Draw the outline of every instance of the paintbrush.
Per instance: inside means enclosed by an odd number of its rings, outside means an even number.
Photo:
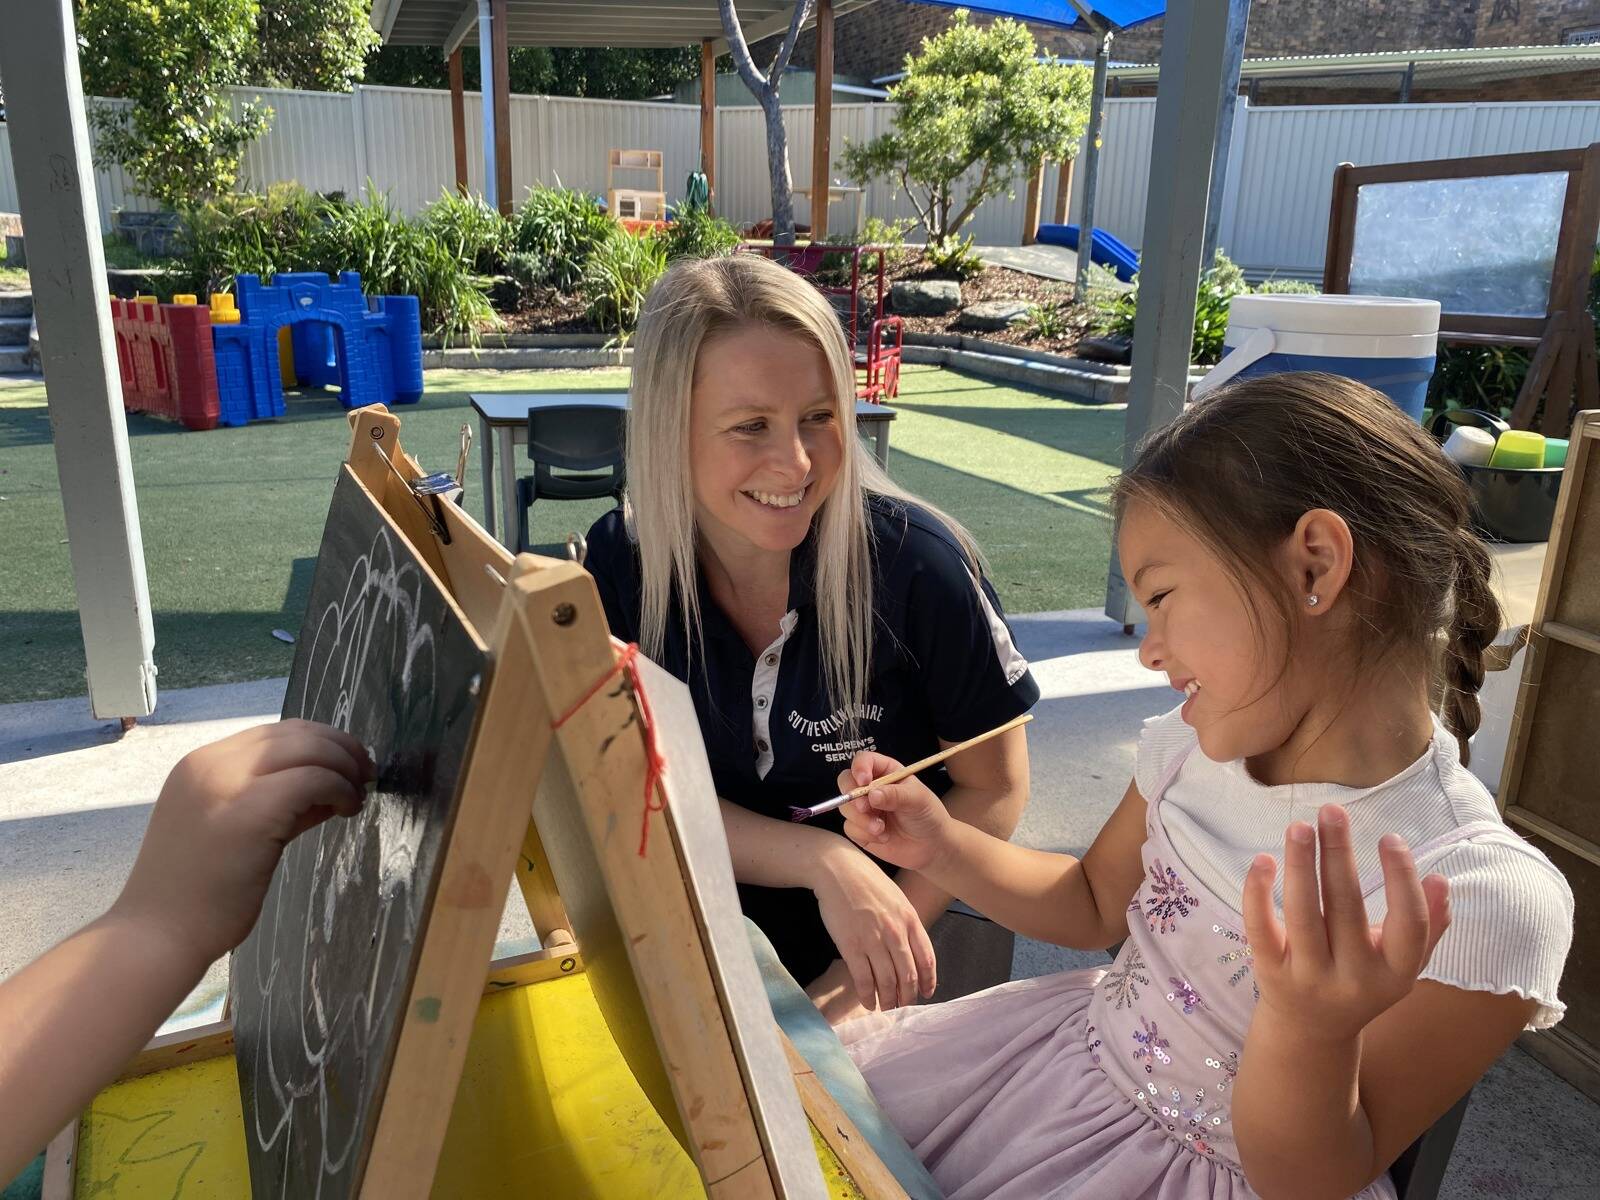
[[[1006,732],[1020,727],[1033,719],[1031,714],[1023,714],[995,728],[968,739],[874,780],[870,783],[856,788],[811,807],[790,807],[790,820],[800,822],[836,810],[854,799],[865,796],[875,788],[896,783]]]

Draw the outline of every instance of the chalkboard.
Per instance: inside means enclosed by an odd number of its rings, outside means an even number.
[[[422,935],[458,806],[458,787],[487,670],[487,653],[453,603],[347,467],[335,487],[282,714],[319,720],[350,731],[368,747],[379,767],[378,785],[357,819],[330,821],[289,846],[274,876],[259,923],[232,957],[230,985],[247,1149],[254,1196],[335,1199],[358,1196],[422,945]]]

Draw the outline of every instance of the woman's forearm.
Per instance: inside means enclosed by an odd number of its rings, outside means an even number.
[[[776,819],[753,812],[727,800],[719,800],[735,878],[740,883],[777,888],[814,888],[829,855],[857,851],[842,835],[810,825]]]
[[[1013,788],[997,792],[958,784],[945,794],[942,800],[951,816],[1001,840],[1008,840],[1019,822],[1027,800],[1026,788]],[[948,908],[953,895],[918,872],[901,870],[895,877],[926,927],[931,926]]]
[[[1247,1180],[1264,1199],[1341,1200],[1362,1190],[1376,1175],[1374,1136],[1359,1096],[1360,1039],[1308,1039],[1302,1029],[1288,1027],[1263,1006],[1259,1006],[1245,1041],[1232,1109],[1232,1122]]]

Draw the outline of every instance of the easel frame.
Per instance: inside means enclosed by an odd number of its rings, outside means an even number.
[[[640,700],[626,675],[596,689],[618,662],[593,582],[576,563],[510,554],[455,505],[411,490],[424,472],[399,446],[399,419],[378,405],[349,414],[353,440],[345,466],[494,652],[470,754],[457,786],[461,806],[475,805],[472,821],[458,820],[441,855],[435,902],[427,913],[390,1072],[357,1195],[378,1200],[429,1194],[453,1107],[438,1100],[460,1078],[481,997],[586,971],[614,1038],[653,1106],[687,1151],[713,1200],[811,1200],[825,1195],[810,1126],[871,1200],[903,1200],[904,1192],[777,1029],[751,957],[727,954],[729,922],[741,920],[719,823],[714,854],[680,789],[694,786],[695,754],[677,754],[662,785],[666,807],[643,814],[646,742],[640,731]],[[118,1081],[233,1053],[234,1030],[229,1020],[156,1039]],[[506,890],[515,877],[545,949],[490,963]],[[46,1160],[47,1200],[66,1200],[75,1192],[77,1120],[53,1140]],[[639,673],[670,724],[675,710],[664,693],[681,685],[644,659]],[[599,905],[633,935],[590,939]],[[600,995],[622,978],[650,981],[632,998]],[[641,854],[640,819],[647,819],[656,854]],[[428,996],[427,1011],[410,1001]]]
[[[1600,409],[1580,412],[1575,423],[1517,695],[1497,799],[1504,818],[1558,862],[1580,896],[1579,907],[1600,892],[1600,841],[1572,827],[1582,798],[1551,782],[1557,776],[1570,784],[1581,738],[1592,731],[1593,712],[1585,709],[1570,687],[1572,664],[1582,661],[1600,679],[1600,569]],[[1574,1032],[1569,1022],[1523,1038],[1519,1043],[1538,1059],[1592,1097],[1600,1098],[1600,1046]],[[1600,976],[1581,944],[1575,944],[1567,972],[1583,975],[1572,1003],[1583,1004],[1600,1011]],[[1589,779],[1590,805],[1600,814],[1600,785]]]
[[[1538,317],[1441,312],[1439,340],[1478,345],[1507,345],[1534,348],[1534,355],[1513,407],[1511,424],[1527,429],[1544,399],[1543,433],[1564,437],[1574,411],[1600,405],[1593,317],[1588,312],[1588,290],[1597,229],[1600,225],[1600,142],[1585,148],[1358,166],[1346,162],[1337,167],[1333,177],[1323,287],[1328,294],[1348,294],[1360,188],[1369,185],[1549,173],[1568,174],[1546,312]]]

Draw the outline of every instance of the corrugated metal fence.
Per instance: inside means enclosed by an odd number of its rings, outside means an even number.
[[[1600,139],[1600,102],[1283,107],[1251,108],[1240,100],[1221,222],[1221,243],[1247,269],[1320,274],[1332,171],[1340,161],[1373,163],[1580,146]],[[413,214],[454,184],[448,92],[361,86],[346,96],[265,89],[235,92],[236,105],[256,98],[274,109],[272,128],[245,153],[244,174],[249,186],[294,179],[314,190],[359,193],[366,184],[386,192],[400,210]],[[605,151],[611,147],[645,147],[663,150],[667,191],[676,196],[698,160],[698,110],[689,106],[515,95],[511,104],[514,191],[557,182],[595,192],[605,189]],[[1155,101],[1109,100],[1104,134],[1097,223],[1136,247],[1142,238]],[[739,224],[770,215],[763,114],[754,107],[720,109],[717,124],[718,210]],[[1011,245],[1020,241],[1023,200],[1019,193],[987,202],[968,226],[980,244]],[[832,111],[835,156],[847,141],[867,140],[890,127],[894,109],[888,105],[838,105]],[[792,174],[796,184],[809,182],[813,110],[793,105],[784,110]],[[153,208],[134,192],[122,170],[110,168],[96,175],[103,226],[109,228],[112,208]],[[913,205],[889,182],[877,182],[863,196],[865,214],[887,219],[914,217]],[[481,188],[481,120],[478,94],[469,92],[465,104],[471,185]],[[17,208],[6,126],[0,123],[0,211]],[[848,229],[855,213],[849,200],[833,211],[831,227]],[[1043,212],[1048,220],[1054,202],[1056,171],[1047,168]],[[805,221],[808,201],[800,198],[796,214]],[[1079,171],[1070,210],[1078,210]]]

